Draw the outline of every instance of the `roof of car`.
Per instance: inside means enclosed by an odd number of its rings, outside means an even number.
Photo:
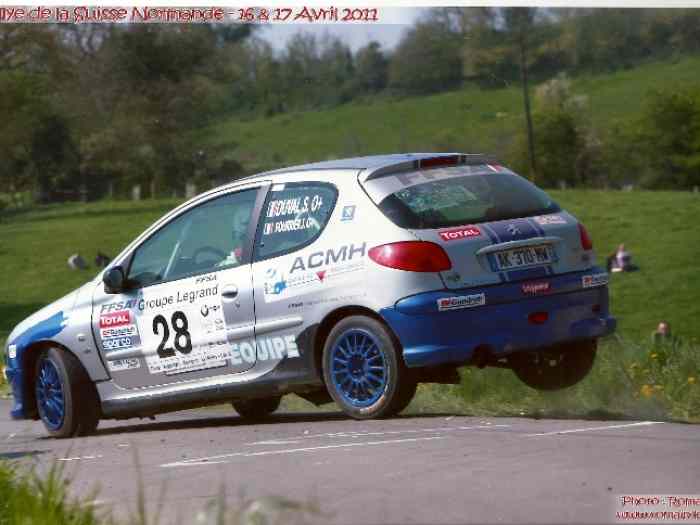
[[[455,153],[404,153],[402,154],[390,154],[356,157],[324,161],[293,166],[267,172],[265,174],[277,174],[302,171],[341,169],[365,169],[372,170],[389,166],[404,162],[437,157],[455,155]]]
[[[427,159],[432,159],[440,157],[448,157],[459,156],[460,163],[485,163],[491,158],[480,154],[446,153],[403,153],[399,154],[388,154],[356,157],[324,161],[297,165],[259,173],[236,180],[233,183],[246,182],[253,182],[257,179],[262,179],[273,176],[315,171],[362,171],[362,181],[389,173],[406,170],[418,167],[418,162]]]

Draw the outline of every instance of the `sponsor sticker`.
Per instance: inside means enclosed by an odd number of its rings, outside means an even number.
[[[129,358],[127,359],[123,359],[112,361],[107,360],[109,370],[113,372],[136,369],[140,368],[141,364],[139,359],[135,358]]]
[[[341,221],[351,221],[353,220],[355,215],[356,207],[355,205],[349,205],[343,207],[341,215]]]
[[[566,224],[566,220],[562,216],[558,215],[546,215],[544,216],[540,216],[532,218],[537,224],[542,225],[555,225]]]
[[[131,318],[130,311],[126,310],[114,312],[101,315],[99,322],[100,329],[109,328],[127,325],[131,324]]]
[[[17,346],[13,344],[8,346],[8,356],[11,360],[12,359],[16,358],[17,352]]]
[[[597,274],[587,275],[582,277],[582,288],[588,288],[602,286],[608,284],[608,273],[599,273]]]
[[[232,365],[240,365],[246,362],[250,364],[254,363],[257,359],[261,361],[278,360],[284,357],[295,358],[300,356],[299,350],[294,336],[290,334],[289,335],[259,338],[256,345],[255,340],[247,340],[237,343],[231,344],[230,357]]]
[[[102,339],[108,339],[118,337],[133,336],[138,335],[137,328],[135,324],[131,324],[124,326],[119,326],[107,328],[100,328],[100,335]]]
[[[548,293],[550,290],[550,282],[542,281],[544,282],[534,282],[524,283],[522,286],[522,292],[526,294],[530,294],[534,295],[544,293]]]
[[[266,223],[263,229],[263,235],[269,235],[279,233],[283,233],[292,232],[310,229],[319,224],[316,219],[312,217],[301,217],[299,218],[289,219]]]
[[[458,296],[441,298],[437,300],[438,311],[445,311],[483,306],[486,302],[484,292],[479,294],[475,294],[463,296]]]
[[[105,350],[114,350],[119,349],[130,348],[133,346],[134,340],[131,336],[125,336],[123,337],[118,337],[106,339],[103,339],[102,343]]]
[[[479,228],[475,226],[463,226],[463,227],[446,230],[439,231],[438,233],[441,238],[445,241],[450,241],[463,239],[467,238],[480,236],[481,232]]]

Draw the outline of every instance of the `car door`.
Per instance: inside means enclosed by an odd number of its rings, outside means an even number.
[[[258,213],[266,189],[265,185],[217,195],[189,208],[160,227],[133,250],[123,264],[128,288],[119,294],[108,294],[100,284],[93,295],[93,331],[100,351],[115,382],[126,389],[201,379],[217,375],[244,372],[255,365],[254,324],[254,309],[251,267],[252,246]]]
[[[329,183],[308,181],[272,185],[261,213],[254,255],[253,274],[256,308],[256,334],[259,368],[272,368],[285,358],[306,358],[305,351],[306,338],[300,337],[309,324],[317,321],[303,316],[305,301],[321,297],[327,288],[324,284],[325,270],[325,255],[319,255],[315,246],[325,228],[334,209],[338,194],[337,189]],[[308,268],[304,268],[304,262],[310,255],[313,259]]]

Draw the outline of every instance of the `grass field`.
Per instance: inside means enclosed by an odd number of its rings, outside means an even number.
[[[619,320],[619,332],[631,340],[646,340],[661,318],[670,321],[675,332],[688,340],[700,341],[700,275],[697,270],[700,253],[700,236],[695,218],[700,214],[700,194],[674,192],[613,192],[568,190],[551,192],[561,205],[576,215],[589,229],[600,259],[624,241],[640,268],[638,272],[613,275],[611,282],[612,310]],[[25,316],[89,280],[98,271],[91,262],[98,250],[113,256],[157,218],[176,205],[176,200],[52,205],[4,218],[0,225],[0,267],[8,278],[0,280],[0,339]],[[75,252],[81,253],[92,266],[86,271],[69,270],[66,259]]]
[[[213,157],[238,159],[248,170],[354,155],[406,151],[425,151],[448,150],[495,153],[507,162],[509,148],[514,136],[522,131],[523,123],[521,91],[517,84],[493,90],[481,90],[475,87],[466,87],[456,91],[418,98],[390,99],[380,97],[363,99],[331,110],[283,114],[271,118],[243,121],[236,117],[227,118],[199,132],[194,140]],[[614,120],[634,118],[641,114],[647,93],[653,89],[661,89],[700,83],[700,57],[690,57],[673,62],[651,63],[632,69],[604,75],[586,75],[572,79],[572,93],[588,96],[588,115],[594,128],[602,133]]]
[[[561,205],[576,215],[588,228],[600,257],[624,242],[640,268],[638,272],[611,275],[611,308],[619,323],[618,335],[603,344],[594,372],[580,385],[563,393],[543,394],[523,387],[508,370],[464,370],[462,386],[447,388],[425,387],[412,408],[419,411],[447,407],[478,413],[516,414],[587,414],[599,412],[622,415],[665,416],[683,420],[700,420],[700,384],[694,382],[700,368],[700,276],[696,270],[700,254],[700,236],[695,221],[700,212],[700,194],[679,192],[613,192],[569,190],[551,192]],[[0,342],[22,318],[85,282],[98,271],[94,266],[85,271],[70,270],[65,261],[71,253],[80,252],[90,263],[98,249],[113,256],[153,221],[175,205],[175,200],[134,202],[108,202],[48,206],[4,218],[0,225],[0,267],[9,278],[0,280]],[[686,344],[680,351],[664,358],[666,366],[661,368],[649,343],[651,332],[662,318],[670,322],[674,331]],[[291,408],[302,406],[291,402]]]

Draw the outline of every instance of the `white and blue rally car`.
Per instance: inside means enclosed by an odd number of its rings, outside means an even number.
[[[295,393],[318,404],[333,400],[352,418],[374,418],[395,415],[409,404],[419,382],[457,382],[457,368],[466,365],[510,367],[523,382],[537,389],[558,389],[574,385],[588,373],[594,362],[597,339],[614,331],[616,322],[608,310],[607,274],[596,266],[592,243],[583,225],[527,180],[477,154],[401,154],[336,160],[278,170],[235,181],[187,201],[148,228],[91,281],[24,320],[10,334],[5,351],[6,371],[14,396],[13,418],[41,418],[50,434],[58,438],[93,433],[100,419],[142,416],[227,401],[244,417],[262,417],[276,410],[284,394]]]

